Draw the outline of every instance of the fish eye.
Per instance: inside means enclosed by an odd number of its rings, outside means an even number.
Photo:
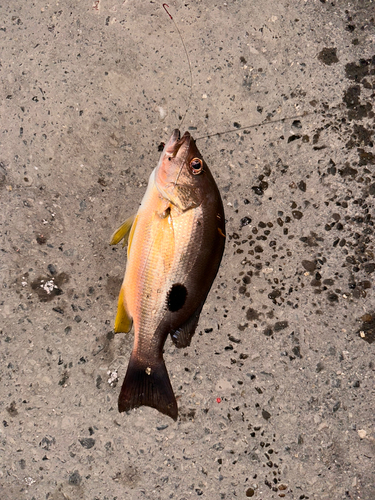
[[[199,174],[202,172],[203,168],[203,162],[201,159],[197,158],[193,158],[190,162],[190,168],[194,176],[195,175]]]

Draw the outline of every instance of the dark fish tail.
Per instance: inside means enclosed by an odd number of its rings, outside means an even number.
[[[151,362],[145,362],[139,359],[133,351],[130,359],[126,375],[121,390],[118,401],[118,410],[122,412],[142,406],[148,406],[156,409],[160,412],[176,420],[178,415],[178,407],[163,358],[158,359]]]

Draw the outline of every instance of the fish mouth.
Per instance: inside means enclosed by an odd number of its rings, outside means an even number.
[[[169,140],[165,146],[155,173],[155,185],[160,194],[180,211],[184,212],[184,204],[182,203],[180,194],[181,188],[179,182],[182,171],[192,153],[191,148],[194,142],[189,132],[185,132],[181,138],[179,129],[175,129],[172,134]]]
[[[182,137],[180,136],[180,132],[177,128],[173,132],[171,137],[166,145],[164,150],[164,154],[171,157],[181,159],[184,161],[188,153],[191,140],[191,136],[189,132],[186,131]]]

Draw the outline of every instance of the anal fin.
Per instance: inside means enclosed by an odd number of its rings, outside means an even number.
[[[179,348],[183,348],[189,346],[198,324],[200,314],[204,305],[204,301],[203,301],[189,319],[176,330],[172,330],[170,334],[173,342]]]
[[[125,378],[122,386],[118,401],[118,410],[122,412],[142,406],[148,406],[156,409],[160,412],[177,421],[178,409],[177,404],[170,381],[168,373],[163,359],[161,358],[148,363],[140,360],[134,353],[132,353]]]
[[[116,314],[114,329],[115,333],[127,333],[131,330],[132,324],[132,320],[129,316],[125,308],[124,301],[124,290],[122,285],[119,296],[118,301],[117,316]]]

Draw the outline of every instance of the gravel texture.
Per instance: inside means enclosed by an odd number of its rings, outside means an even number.
[[[169,4],[191,58],[193,89],[186,56],[176,28],[159,3],[141,0],[40,1],[7,1],[0,6],[1,133],[0,138],[0,319],[0,499],[5,500],[241,499],[375,500],[374,354],[375,346],[374,251],[375,186],[374,115],[375,71],[375,4],[370,1],[198,1]],[[191,347],[179,351],[167,340],[165,359],[181,412],[177,423],[148,407],[119,415],[116,401],[132,347],[132,334],[114,334],[112,328],[126,261],[126,250],[108,245],[112,233],[138,206],[159,156],[158,147],[177,126],[192,133],[222,192],[227,221],[227,243],[222,265],[204,309]]]

